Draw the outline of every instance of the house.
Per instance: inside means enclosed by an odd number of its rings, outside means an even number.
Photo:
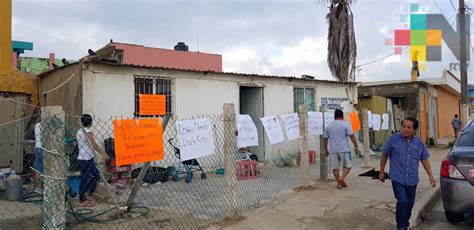
[[[436,140],[455,135],[451,126],[451,121],[455,114],[460,114],[460,79],[448,70],[444,70],[442,78],[429,78],[416,81],[386,81],[361,83],[358,90],[359,94],[359,107],[364,106],[378,113],[388,113],[392,117],[391,130],[395,132],[400,131],[400,123],[403,118],[409,116],[417,118],[420,122],[420,126],[418,130],[418,134],[422,140],[426,141],[430,138]],[[378,140],[384,142],[385,135]]]
[[[206,71],[157,67],[139,66],[128,64],[112,64],[105,61],[82,61],[57,68],[39,75],[40,81],[41,106],[61,105],[68,115],[79,115],[83,113],[88,113],[100,118],[121,117],[127,118],[141,117],[138,108],[138,94],[166,94],[166,112],[175,118],[183,119],[198,115],[208,115],[223,114],[223,103],[233,103],[237,114],[248,114],[253,117],[261,138],[259,147],[256,151],[261,159],[270,159],[276,157],[276,150],[273,156],[268,155],[270,147],[264,137],[263,128],[257,117],[296,112],[299,105],[306,102],[310,111],[316,111],[323,103],[331,102],[331,106],[339,106],[349,113],[354,109],[352,104],[357,103],[357,84],[353,82],[344,83],[335,81],[319,80],[309,76],[299,77],[289,77]],[[77,127],[77,118],[70,116],[65,117],[69,127]],[[297,152],[299,147],[296,143],[292,148]]]

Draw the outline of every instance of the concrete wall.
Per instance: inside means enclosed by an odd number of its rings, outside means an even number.
[[[437,111],[437,121],[436,119],[437,127],[437,138],[440,139],[451,136],[454,136],[454,132],[451,125],[451,121],[454,117],[455,113],[459,115],[460,111],[459,101],[456,95],[440,87],[436,87],[438,97],[437,98],[437,105],[436,103]]]

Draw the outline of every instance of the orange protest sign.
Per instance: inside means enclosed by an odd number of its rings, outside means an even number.
[[[350,113],[349,114],[349,118],[351,125],[353,133],[354,132],[356,132],[360,130],[361,126],[360,127],[360,122],[359,117],[357,112],[352,112]]]
[[[142,115],[166,115],[166,96],[164,95],[142,94],[139,94],[139,114]]]
[[[145,119],[143,120],[114,120],[115,155],[116,165],[119,166],[136,163],[139,163],[157,160],[161,160],[164,158],[163,127],[161,121],[158,119]]]

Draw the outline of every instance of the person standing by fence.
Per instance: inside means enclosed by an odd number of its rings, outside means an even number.
[[[396,220],[398,229],[408,229],[409,225],[409,221],[414,204],[416,195],[416,188],[419,181],[418,171],[420,160],[429,177],[429,180],[432,187],[436,186],[436,181],[433,176],[428,158],[429,154],[424,144],[418,137],[414,136],[419,124],[415,118],[407,117],[401,123],[401,133],[390,136],[384,147],[380,162],[380,167],[379,180],[385,182],[385,166],[389,157],[390,159],[390,168],[389,175],[392,182],[392,186],[395,197],[397,199],[396,210]]]
[[[351,150],[349,144],[349,138],[350,138],[355,148],[355,152],[360,153],[359,148],[351,127],[347,122],[343,121],[344,117],[343,111],[336,108],[334,118],[336,119],[328,125],[324,131],[324,147],[326,156],[330,156],[330,160],[334,175],[337,182],[337,188],[341,189],[348,186],[347,185],[344,180],[346,176],[350,173],[352,166],[352,161]],[[342,164],[343,172],[342,176],[340,176],[339,170]],[[328,147],[328,141],[329,143],[329,150]]]
[[[97,168],[94,162],[94,150],[97,151],[102,159],[107,160],[108,158],[107,154],[98,146],[96,142],[91,129],[92,123],[92,118],[89,114],[85,114],[81,116],[82,128],[78,130],[76,135],[78,146],[79,151],[77,163],[81,173],[79,191],[80,207],[89,207],[93,206],[92,200],[86,196],[86,192],[93,193],[95,189],[96,185],[100,178],[100,173]]]

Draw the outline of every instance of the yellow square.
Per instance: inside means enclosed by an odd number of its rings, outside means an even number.
[[[426,46],[410,46],[410,60],[413,61],[423,62],[426,61]]]
[[[441,30],[427,30],[426,33],[426,45],[429,46],[441,46],[442,44],[442,34]]]

